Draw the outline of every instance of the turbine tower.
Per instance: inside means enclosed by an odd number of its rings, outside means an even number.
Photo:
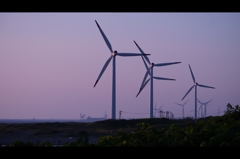
[[[195,78],[191,69],[190,65],[189,63],[189,67],[191,74],[194,84],[188,91],[184,96],[182,99],[182,101],[193,88],[194,86],[195,88],[195,122],[197,119],[197,86],[202,87],[215,89],[215,87],[208,86],[200,84],[198,84],[195,80]]]
[[[162,63],[154,64],[156,63],[151,63],[148,57],[146,56],[143,56],[142,58],[144,63],[147,70],[144,77],[139,91],[137,95],[135,96],[137,97],[150,80],[150,118],[153,118],[153,79],[162,80],[176,80],[174,79],[158,77],[154,77],[153,74],[153,67],[155,66],[159,67],[161,66],[165,66],[175,64],[182,63],[180,62],[174,62],[166,63]],[[134,42],[140,51],[143,55],[146,54],[143,51],[135,41]],[[147,65],[145,61],[146,60],[148,62],[149,66],[149,68]],[[149,74],[150,77],[147,81],[146,79]],[[145,60],[144,59],[145,57]]]
[[[143,54],[139,53],[119,53],[115,50],[114,52],[112,48],[112,47],[109,41],[99,25],[96,20],[95,21],[100,32],[109,49],[111,53],[111,55],[106,62],[103,67],[94,85],[94,87],[95,87],[110,62],[112,60],[113,71],[112,72],[112,119],[116,119],[116,58],[114,57],[119,56],[143,56]],[[144,54],[144,56],[147,55],[151,55],[149,54]]]
[[[174,103],[181,106],[182,106],[182,116],[184,120],[184,105],[190,100],[186,101],[184,104]]]
[[[154,110],[156,110],[154,112],[154,116],[152,117],[156,118],[158,114],[159,109],[156,108],[157,102],[156,102]],[[156,114],[157,114],[157,115],[156,116]]]

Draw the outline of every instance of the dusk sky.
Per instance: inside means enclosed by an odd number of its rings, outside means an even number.
[[[144,52],[151,54],[148,58],[154,63],[181,62],[180,64],[158,67],[154,67],[154,76],[177,79],[176,81],[154,80],[154,104],[158,108],[162,105],[162,111],[171,111],[176,118],[182,117],[182,107],[174,103],[182,104],[189,100],[185,107],[185,116],[194,116],[194,99],[195,95],[194,88],[182,101],[183,97],[194,83],[188,65],[190,64],[196,80],[199,84],[215,87],[216,89],[197,87],[197,97],[202,102],[206,102],[213,98],[207,107],[207,116],[222,115],[228,103],[235,106],[240,104],[240,22],[240,13],[229,12],[210,12],[188,12],[184,13],[172,12],[154,12],[124,13],[118,12],[114,13],[84,13],[80,12],[40,13],[28,12],[24,13],[12,12],[5,13],[1,12],[0,18],[0,119],[79,119],[81,113],[94,118],[103,117],[106,111],[107,117],[111,119],[112,99],[112,63],[110,63],[98,83],[93,87],[102,68],[111,54],[94,20],[96,20],[109,40],[114,50],[119,52],[140,53],[133,41],[134,39]],[[119,111],[123,112],[121,117],[125,119],[132,118],[149,118],[149,110],[150,82],[137,97],[146,69],[141,57],[124,57],[116,56],[116,118],[119,119]]]

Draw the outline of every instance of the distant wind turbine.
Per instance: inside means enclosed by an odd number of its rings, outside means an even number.
[[[186,101],[184,104],[174,103],[181,106],[182,106],[182,116],[184,120],[184,105],[190,100]]]
[[[200,104],[198,112],[200,112],[201,109],[201,117],[203,117],[203,103],[199,102],[199,100],[197,99]]]
[[[150,118],[153,118],[153,79],[162,80],[176,80],[174,79],[159,77],[154,77],[153,74],[153,67],[155,66],[159,67],[161,66],[165,66],[175,64],[182,63],[180,62],[174,62],[166,63],[162,63],[154,64],[156,63],[151,63],[148,57],[146,56],[143,56],[142,58],[144,63],[147,70],[144,77],[139,91],[137,95],[135,96],[137,97],[150,80]],[[143,51],[135,41],[134,42],[140,51],[143,55],[146,54]],[[149,68],[147,65],[145,61],[146,60],[148,62],[149,66]],[[150,77],[147,81],[146,79],[149,74]],[[144,59],[145,57],[145,60]]]
[[[202,87],[215,89],[215,87],[208,86],[200,84],[198,84],[195,80],[195,78],[191,69],[190,65],[189,63],[189,68],[191,73],[194,84],[188,91],[184,96],[182,99],[182,101],[193,88],[194,86],[195,88],[195,120],[197,120],[197,86]]]
[[[159,117],[161,117],[161,107],[164,105],[162,104],[158,109],[156,108],[157,102],[155,105],[154,111],[155,109],[155,113],[156,111],[158,114],[159,112]],[[154,118],[155,117],[156,119],[156,113],[155,114]]]
[[[200,107],[203,105],[204,105],[204,117],[208,116],[207,115],[207,104],[209,104],[209,101],[210,103],[212,99],[207,102],[202,103],[199,99],[197,99],[200,104],[201,104]],[[200,109],[200,108],[199,107],[199,109]]]
[[[112,47],[109,41],[99,25],[95,19],[95,21],[100,32],[109,49],[111,53],[111,55],[106,62],[103,67],[94,85],[94,88],[100,79],[102,75],[106,69],[111,60],[112,60],[113,67],[112,78],[112,119],[116,119],[116,61],[115,57],[118,56],[141,56],[150,55],[150,54],[132,53],[119,53],[115,50],[114,52],[112,48]]]

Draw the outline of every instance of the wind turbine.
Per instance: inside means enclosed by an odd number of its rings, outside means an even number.
[[[199,108],[198,113],[201,109],[201,117],[203,117],[203,107],[201,107],[205,104],[202,103],[197,99],[200,104],[201,104]]]
[[[190,65],[189,63],[189,67],[191,74],[194,84],[188,91],[184,96],[182,99],[182,101],[193,88],[194,86],[195,88],[195,120],[197,120],[197,86],[202,87],[215,89],[215,87],[208,86],[200,84],[198,84],[195,80],[195,78],[191,69]]]
[[[161,107],[164,105],[162,104],[158,109],[156,108],[157,102],[155,105],[155,110],[154,108],[155,112],[159,113],[159,118],[161,114],[160,115],[161,111]],[[156,115],[155,116],[156,118]]]
[[[162,80],[176,80],[174,79],[159,77],[157,77],[153,76],[153,67],[155,66],[159,67],[161,66],[165,66],[175,64],[182,63],[180,62],[174,62],[166,63],[162,63],[154,64],[156,63],[151,63],[148,57],[146,56],[143,56],[142,58],[144,63],[147,70],[144,77],[139,91],[137,95],[135,96],[137,97],[150,80],[150,118],[153,118],[153,79]],[[143,51],[135,41],[134,42],[140,51],[143,55],[146,54]],[[148,62],[149,66],[149,68],[147,65],[145,61],[146,60]],[[149,74],[150,77],[147,81],[146,79]],[[144,59],[145,57],[145,60]]]
[[[198,102],[202,105],[200,106],[204,105],[204,117],[206,117],[206,113],[207,111],[206,108],[207,110],[207,105],[210,101],[211,102],[212,99],[207,102],[203,103],[198,99],[197,98]]]
[[[114,57],[119,56],[142,56],[143,54],[140,53],[119,53],[115,50],[114,52],[112,48],[112,47],[109,41],[99,25],[95,19],[95,21],[100,32],[109,49],[111,53],[111,55],[106,62],[103,67],[94,85],[94,88],[100,79],[102,75],[106,69],[111,60],[112,60],[113,67],[112,78],[112,119],[116,119],[116,58]],[[144,55],[151,55],[149,54],[144,54]]]
[[[207,117],[207,106],[209,103],[210,101],[211,103],[212,98],[211,100],[205,103],[204,102],[205,110],[205,117]]]
[[[80,112],[80,118],[83,119],[84,119],[86,115],[85,114],[81,114]]]
[[[181,106],[182,106],[182,116],[184,120],[184,105],[190,100],[186,101],[184,104],[174,103]]]

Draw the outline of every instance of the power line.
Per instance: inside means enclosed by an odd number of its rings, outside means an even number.
[[[124,113],[135,114],[151,114],[149,113],[133,113],[122,111],[120,112]]]

